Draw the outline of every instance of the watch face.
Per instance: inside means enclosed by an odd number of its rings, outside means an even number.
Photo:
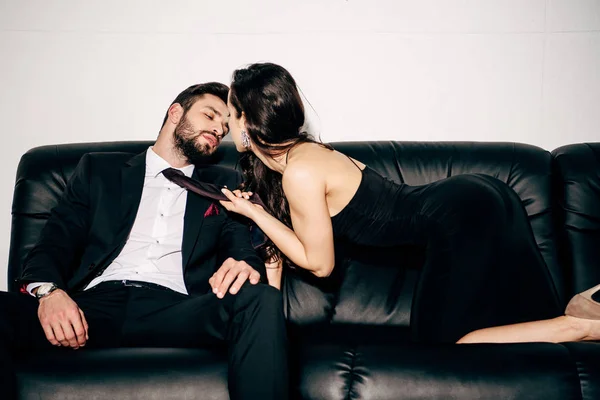
[[[39,287],[37,292],[36,293],[37,297],[41,297],[47,294],[51,291],[54,286],[55,285],[50,283],[48,284],[44,284]]]

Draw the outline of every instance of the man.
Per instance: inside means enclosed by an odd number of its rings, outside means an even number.
[[[214,152],[228,130],[227,87],[217,82],[190,86],[178,96],[169,108],[156,143],[142,154],[110,153],[85,154],[77,167],[58,206],[53,209],[37,243],[26,259],[21,280],[26,294],[0,293],[0,355],[4,368],[10,368],[10,352],[14,349],[38,351],[56,346],[71,349],[131,346],[198,347],[227,342],[229,358],[229,390],[232,399],[283,399],[287,397],[286,341],[281,297],[278,291],[266,284],[265,265],[252,249],[248,228],[215,201],[188,192],[165,177],[164,170],[174,168],[189,177],[223,186],[236,187],[240,176],[228,168],[193,164]],[[0,386],[14,385],[5,374],[1,373]]]

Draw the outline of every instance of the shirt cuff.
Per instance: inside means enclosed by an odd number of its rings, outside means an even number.
[[[26,288],[27,292],[32,296],[36,296],[32,293],[33,290],[46,283],[48,282],[35,282],[27,285]]]

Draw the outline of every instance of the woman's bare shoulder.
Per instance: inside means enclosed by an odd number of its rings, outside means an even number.
[[[323,179],[327,172],[327,166],[332,164],[334,155],[334,151],[325,148],[316,144],[308,144],[296,150],[289,158],[283,173],[283,182],[286,183],[300,182],[304,184],[307,183],[317,183]]]

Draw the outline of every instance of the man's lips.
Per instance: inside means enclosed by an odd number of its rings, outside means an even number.
[[[213,146],[217,146],[218,144],[218,139],[213,136],[214,135],[208,134],[203,134],[202,136]]]

